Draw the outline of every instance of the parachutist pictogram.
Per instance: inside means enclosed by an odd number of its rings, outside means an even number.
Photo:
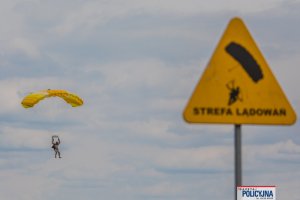
[[[235,86],[235,84],[234,80],[231,81],[226,84],[226,86],[230,91],[229,95],[229,99],[228,104],[229,106],[236,102],[237,100],[242,101],[243,101],[242,97],[241,96],[241,91],[239,86]]]

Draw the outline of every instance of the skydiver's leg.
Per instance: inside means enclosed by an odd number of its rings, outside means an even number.
[[[58,149],[55,149],[55,159],[57,155],[60,157],[60,153],[59,153]]]

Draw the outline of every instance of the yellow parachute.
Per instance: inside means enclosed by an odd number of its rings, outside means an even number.
[[[25,97],[24,98],[21,103],[22,104],[24,108],[28,108],[32,107],[39,102],[39,101],[49,97],[59,97],[63,99],[69,104],[73,107],[81,106],[83,104],[83,100],[78,96],[65,90],[57,90],[47,89],[49,90],[44,90],[32,93],[31,93]]]

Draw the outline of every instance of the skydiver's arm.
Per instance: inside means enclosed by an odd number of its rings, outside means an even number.
[[[233,89],[229,86],[229,83],[227,83],[226,86],[229,90]]]

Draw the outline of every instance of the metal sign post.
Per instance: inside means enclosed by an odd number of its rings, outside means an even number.
[[[241,186],[242,184],[242,156],[241,133],[241,126],[240,124],[236,124],[235,126],[234,135],[234,142],[235,160],[235,190],[234,188],[235,194],[235,200],[237,200],[237,186]]]

